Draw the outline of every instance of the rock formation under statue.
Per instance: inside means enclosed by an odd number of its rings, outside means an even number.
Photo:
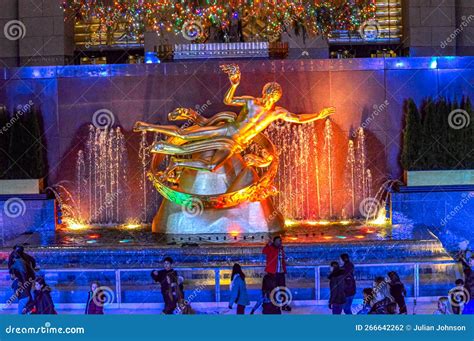
[[[232,233],[249,233],[278,232],[283,228],[284,220],[274,207],[270,198],[276,191],[273,183],[278,167],[278,153],[272,143],[263,132],[273,121],[280,120],[293,123],[307,123],[326,118],[334,112],[334,108],[325,108],[319,113],[298,115],[275,105],[282,95],[281,85],[274,82],[265,84],[261,99],[248,96],[235,97],[235,92],[240,82],[241,74],[238,66],[234,64],[220,66],[222,70],[228,75],[231,85],[225,96],[224,104],[241,108],[240,113],[221,112],[208,119],[203,117],[192,109],[178,108],[168,115],[169,120],[187,120],[187,127],[179,127],[171,125],[159,125],[137,122],[134,129],[137,132],[151,132],[166,135],[169,139],[156,142],[151,149],[153,156],[149,177],[158,191],[165,198],[153,222],[153,232],[177,234]],[[159,169],[166,159],[167,165],[163,171]]]

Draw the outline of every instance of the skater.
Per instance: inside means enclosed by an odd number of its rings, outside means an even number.
[[[399,308],[399,314],[407,314],[407,309],[405,301],[406,294],[406,290],[397,273],[393,271],[388,273],[388,279],[387,281],[390,287],[390,294],[393,298],[397,304]]]
[[[363,303],[362,308],[356,313],[359,315],[365,315],[369,314],[369,313],[376,302],[375,303],[374,293],[372,288],[366,288],[364,289],[363,290]]]
[[[398,307],[396,302],[392,302],[388,304],[387,303],[386,310],[386,314],[391,315],[395,315],[399,314]]]
[[[437,306],[437,310],[432,314],[436,315],[450,315],[451,313],[449,301],[448,297],[440,297],[438,300]]]
[[[179,284],[178,281],[178,273],[172,268],[173,260],[170,256],[163,259],[163,265],[164,269],[160,270],[153,270],[151,274],[152,279],[156,282],[160,283],[163,300],[165,304],[163,312],[165,314],[172,314],[176,308],[179,297],[178,296],[178,289],[180,289],[182,293],[184,288],[178,288]]]
[[[453,315],[454,314],[459,315],[462,313],[462,309],[465,302],[459,301],[458,300],[456,294],[456,293],[460,293],[464,291],[464,280],[462,279],[457,279],[455,282],[455,288],[451,289],[449,293],[448,294]]]
[[[36,263],[32,257],[22,252],[22,247],[18,248],[20,249],[16,249],[9,255],[9,270],[14,272],[15,275],[21,283],[34,282],[36,276],[34,268],[36,265]]]
[[[237,314],[245,314],[245,307],[250,304],[246,287],[245,276],[239,264],[235,263],[233,266],[231,277],[230,291],[231,291],[229,303],[229,309],[232,309],[234,303],[238,304],[237,305]]]
[[[344,269],[340,268],[339,263],[334,260],[331,264],[331,268],[332,270],[328,277],[329,281],[330,291],[329,307],[332,311],[332,314],[338,315],[342,313],[343,308],[346,301],[344,281],[345,277],[345,273]]]
[[[104,299],[103,294],[100,289],[101,286],[100,286],[99,282],[95,281],[91,283],[91,285],[90,290],[88,294],[88,299],[86,305],[85,314],[89,314],[93,315],[96,314],[100,314],[98,315],[104,314]]]
[[[348,315],[352,315],[352,304],[354,297],[356,293],[356,283],[354,275],[354,264],[351,262],[348,253],[340,254],[340,258],[343,264],[342,268],[344,271],[345,276],[344,281],[344,288],[346,299],[343,309],[344,313]]]
[[[24,311],[31,314],[45,315],[46,314],[57,314],[54,305],[53,301],[51,297],[51,288],[47,285],[45,280],[41,277],[36,278],[33,295],[34,298],[28,303]]]
[[[265,269],[266,273],[271,274],[275,276],[276,286],[286,288],[286,281],[285,277],[286,273],[286,257],[284,249],[282,244],[282,240],[280,236],[275,236],[264,248],[262,252],[266,257],[266,267]],[[288,305],[285,305],[280,309],[290,312],[292,308]]]
[[[15,262],[16,256],[18,256],[25,261],[26,265],[33,270],[33,275],[35,270],[37,270],[37,266],[35,258],[25,252],[24,251],[24,247],[21,245],[15,245],[12,252],[10,253],[8,261],[8,267],[10,270],[13,266]]]
[[[394,300],[390,293],[390,288],[389,284],[385,281],[384,277],[379,276],[375,278],[373,285],[373,292],[374,298],[372,307],[368,314],[387,314],[387,305],[395,301]]]
[[[463,308],[462,313],[464,315],[470,315],[474,314],[474,254],[469,259],[467,264],[464,265],[464,288],[466,293],[467,293],[466,297],[466,301]]]
[[[274,304],[272,300],[272,293],[275,293],[274,290],[276,286],[275,276],[271,274],[267,274],[263,277],[262,284],[262,294],[261,298],[257,301],[255,305],[252,309],[250,314],[254,314],[255,311],[261,306],[263,306],[262,314],[281,314],[281,310],[280,306]]]
[[[10,274],[12,281],[11,287],[14,293],[12,298],[18,301],[18,314],[25,314],[25,309],[28,303],[31,299],[31,290],[33,282],[29,281],[22,283],[15,274],[14,270],[10,270]]]

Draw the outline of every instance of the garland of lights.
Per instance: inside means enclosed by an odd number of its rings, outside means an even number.
[[[63,0],[63,10],[73,14],[78,20],[87,21],[98,20],[102,30],[110,29],[118,22],[124,22],[128,33],[140,38],[146,30],[157,31],[160,35],[164,32],[172,32],[179,34],[188,26],[199,34],[212,27],[225,31],[236,21],[248,22],[253,20],[263,22],[265,27],[256,35],[269,40],[297,24],[303,26],[307,33],[327,37],[334,31],[339,30],[355,31],[365,22],[375,17],[375,0],[266,0],[113,0]]]

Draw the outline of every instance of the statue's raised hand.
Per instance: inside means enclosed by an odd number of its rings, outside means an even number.
[[[239,84],[240,82],[241,74],[239,66],[236,64],[226,64],[220,66],[221,70],[229,76],[229,80],[230,80],[232,84]]]

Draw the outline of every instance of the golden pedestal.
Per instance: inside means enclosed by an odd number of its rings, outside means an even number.
[[[197,200],[191,205],[185,206],[176,204],[165,198],[153,221],[152,229],[155,233],[178,234],[239,234],[277,232],[282,230],[284,225],[283,217],[274,207],[271,199],[267,198],[260,201],[252,202],[245,202],[233,207],[223,208],[206,208]],[[245,167],[242,158],[236,154],[215,172],[209,172],[186,169],[181,176],[178,189],[184,192],[202,195],[217,195],[237,191],[255,182],[259,177],[252,168]]]

